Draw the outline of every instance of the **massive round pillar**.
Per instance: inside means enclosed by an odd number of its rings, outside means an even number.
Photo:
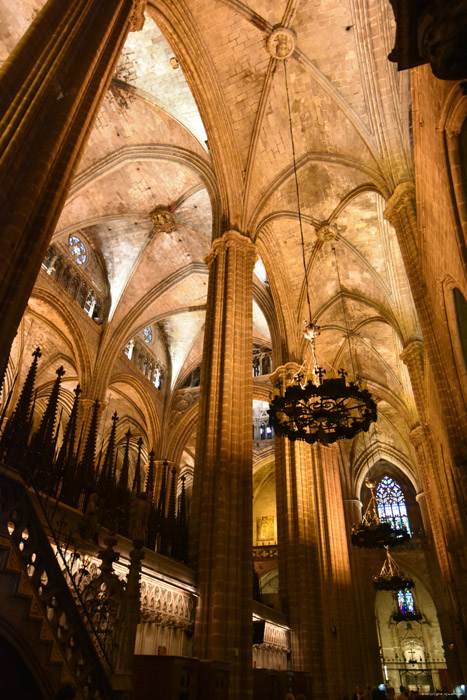
[[[198,569],[198,597],[193,654],[201,658],[227,662],[230,666],[230,699],[245,700],[252,695],[252,588],[253,584],[252,535],[252,291],[255,248],[249,239],[234,231],[229,231],[214,242],[206,261],[210,269],[207,304],[204,351],[200,392],[199,416],[190,526],[192,563]]]

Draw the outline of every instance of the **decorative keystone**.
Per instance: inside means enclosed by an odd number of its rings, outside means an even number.
[[[296,40],[295,33],[290,29],[283,27],[278,27],[273,30],[268,39],[267,43],[267,47],[270,54],[274,59],[281,61],[285,60],[291,56],[295,50]]]

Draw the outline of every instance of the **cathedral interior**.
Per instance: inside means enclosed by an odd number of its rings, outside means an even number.
[[[0,308],[3,332],[0,341],[0,680],[8,700],[88,699],[281,700],[288,691],[308,700],[341,700],[359,684],[465,694],[467,665],[467,72],[462,49],[467,13],[465,3],[385,0],[0,0],[0,213]],[[314,428],[292,440],[270,413],[277,398],[330,386],[353,391],[353,399],[323,400]],[[348,435],[328,435],[329,417],[343,411],[359,411]],[[363,391],[376,411],[368,425],[356,430]],[[386,526],[384,542],[370,538]]]

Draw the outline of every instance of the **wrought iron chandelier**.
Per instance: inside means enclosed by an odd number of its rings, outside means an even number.
[[[345,369],[340,369],[337,378],[324,378],[325,370],[316,365],[313,377],[308,377],[300,372],[295,375],[292,383],[286,387],[284,394],[278,394],[273,397],[269,410],[270,422],[277,436],[284,436],[293,441],[302,440],[310,444],[317,442],[324,444],[330,444],[341,438],[353,438],[358,432],[369,429],[370,423],[376,419],[376,406],[369,392],[363,387],[360,378],[347,382]]]
[[[373,577],[373,585],[376,590],[380,590],[393,591],[397,592],[412,589],[415,585],[413,580],[403,574],[395,560],[389,552],[389,546],[385,545],[386,557],[379,575]]]
[[[376,483],[366,478],[365,485],[371,490],[371,497],[361,522],[352,528],[351,539],[352,544],[364,548],[380,548],[391,546],[403,545],[410,540],[410,535],[406,527],[396,528],[392,528],[391,523],[382,521],[378,515],[377,504],[375,489]]]
[[[315,339],[320,333],[320,328],[312,320],[301,211],[300,199],[286,66],[287,60],[284,60],[284,71],[296,193],[307,302],[310,322],[304,321],[305,327],[303,333],[306,340],[310,341],[314,367],[310,374],[303,373],[303,366],[293,378],[292,382],[281,391],[276,391],[271,399],[269,411],[270,424],[274,429],[276,435],[286,437],[292,441],[300,440],[312,444],[316,442],[326,445],[343,438],[351,439],[360,431],[368,431],[371,423],[376,421],[377,415],[376,403],[358,375],[347,380],[347,373],[342,367],[335,377],[334,372],[325,378],[326,372],[317,362],[315,346]],[[335,249],[333,248],[351,361],[353,365],[347,319]]]

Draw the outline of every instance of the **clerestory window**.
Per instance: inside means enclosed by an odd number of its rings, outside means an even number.
[[[84,244],[78,236],[72,234],[69,239],[70,252],[75,261],[80,265],[84,264],[87,259],[87,253],[86,248]]]
[[[392,529],[398,529],[405,527],[411,534],[404,495],[400,486],[392,479],[388,476],[384,476],[381,480],[376,490],[376,495],[378,510],[378,515],[382,522],[390,522]]]

